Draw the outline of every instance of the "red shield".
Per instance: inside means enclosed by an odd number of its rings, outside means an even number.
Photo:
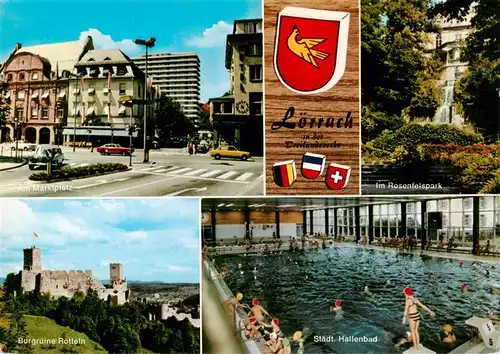
[[[326,174],[326,178],[325,180],[327,187],[333,190],[339,190],[343,188],[348,184],[351,170],[351,167],[339,164],[331,163],[327,170]]]
[[[291,7],[286,7],[279,13],[277,27],[275,44],[274,63],[276,74],[285,87],[297,93],[310,94],[322,92],[331,88],[340,80],[344,73],[346,65],[349,22],[350,14],[345,12],[340,12]]]

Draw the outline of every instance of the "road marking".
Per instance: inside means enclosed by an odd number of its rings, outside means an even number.
[[[166,168],[168,169],[164,172],[172,172],[172,171],[181,169],[184,167],[178,166],[173,166],[175,167]]]
[[[134,189],[144,187],[150,185],[155,184],[169,180],[171,180],[175,178],[176,177],[168,177],[170,178],[166,178],[156,181],[150,182],[140,185],[133,186],[125,188],[118,190],[113,191],[104,193],[96,196],[96,197],[100,197],[109,195],[117,193]]]
[[[233,176],[239,172],[234,171],[230,171],[226,173],[217,177],[217,179],[221,179],[224,180],[228,179],[228,178]]]
[[[183,169],[175,171],[176,172],[171,172],[177,174],[179,173],[182,173],[192,170],[192,168],[183,168]]]
[[[155,171],[157,173],[163,173],[167,171],[168,169],[169,168],[165,168]]]
[[[176,192],[169,194],[165,195],[168,196],[175,196],[183,194],[186,192],[191,191],[196,191],[200,192],[202,191],[206,191],[209,189],[206,187],[202,187],[204,188],[190,188],[186,189]]]
[[[245,181],[227,180],[223,180],[215,178],[208,178],[200,176],[192,176],[180,175],[176,175],[175,172],[171,173],[158,173],[154,172],[148,173],[137,171],[133,171],[133,170],[130,172],[134,173],[134,172],[138,174],[146,174],[158,176],[165,177],[165,175],[170,176],[172,176],[172,178],[179,178],[194,179],[211,181],[218,182],[230,183],[247,184],[251,182],[249,181]]]
[[[207,177],[211,177],[218,174],[219,173],[223,171],[219,170],[213,170],[211,171],[210,171],[206,173],[205,173],[198,177],[206,178]]]
[[[184,175],[188,176],[191,176],[198,175],[208,170],[206,169],[200,169],[196,170],[189,172]]]
[[[82,189],[97,186],[102,185],[108,183],[110,183],[110,181],[106,180],[98,180],[97,182],[86,185],[80,186],[73,186],[72,189]]]
[[[248,172],[249,173],[245,173],[234,180],[238,181],[244,181],[249,179],[253,174]]]
[[[148,167],[147,169],[141,170],[144,171],[153,171],[164,168],[164,166],[158,166],[154,167]]]

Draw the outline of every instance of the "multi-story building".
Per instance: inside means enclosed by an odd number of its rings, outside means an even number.
[[[148,77],[152,77],[154,86],[159,86],[160,92],[171,97],[180,104],[185,115],[197,126],[200,113],[200,108],[199,104],[200,98],[200,59],[196,53],[164,53],[148,55]],[[146,57],[142,56],[133,60],[141,70],[145,71]]]
[[[92,37],[88,37],[86,40],[33,46],[23,48],[19,42],[2,67],[2,81],[7,84],[7,97],[11,103],[10,111],[5,124],[2,128],[1,141],[14,140],[15,136],[14,132],[17,126],[17,139],[24,139],[37,144],[60,143],[67,113],[68,81],[66,73],[72,70],[77,61],[84,56],[87,51],[93,49]]]
[[[234,145],[243,150],[249,151],[254,155],[263,155],[263,49],[262,20],[257,18],[252,20],[238,20],[234,21],[233,33],[227,36],[225,65],[230,74],[230,91],[223,97],[210,99],[210,118],[216,131],[215,138],[217,144],[226,143]]]
[[[143,117],[143,105],[139,104],[132,107],[125,107],[120,101],[120,97],[129,96],[134,100],[144,100],[145,75],[131,60],[128,56],[118,49],[110,50],[90,50],[75,64],[72,73],[69,77],[69,85],[68,104],[69,110],[67,124],[63,133],[66,141],[90,141],[100,144],[108,142],[122,143],[128,146],[129,132],[129,127],[139,125]],[[154,107],[150,104],[148,114],[148,121],[152,116]]]
[[[472,30],[471,25],[471,21],[475,12],[471,9],[467,16],[461,20],[453,19],[451,20],[441,17],[436,18],[436,23],[440,29],[440,33],[430,35],[430,43],[428,49],[438,50],[444,61],[444,64],[439,82],[439,85],[442,89],[442,104],[438,109],[434,121],[438,123],[464,124],[464,119],[457,112],[453,97],[455,82],[460,79],[467,69],[468,63],[461,60],[461,49],[466,38]]]

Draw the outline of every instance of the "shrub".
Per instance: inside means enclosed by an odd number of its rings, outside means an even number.
[[[500,144],[487,145],[483,144],[478,144],[467,146],[460,146],[453,144],[449,144],[445,145],[441,144],[423,144],[418,146],[417,151],[418,156],[420,160],[426,160],[426,161],[439,159],[444,158],[451,155],[455,153],[459,153],[474,154],[485,156],[490,156],[500,158]]]
[[[423,144],[453,144],[461,146],[471,145],[475,144],[482,143],[483,139],[481,135],[467,130],[462,129],[452,125],[443,125],[410,123],[406,125],[394,132],[386,131],[368,144],[374,148],[389,151],[394,151],[399,145],[411,152],[415,151],[418,145]]]
[[[479,193],[484,194],[500,194],[500,170],[497,170],[494,177],[487,183],[484,186],[479,192]]]
[[[383,112],[376,111],[372,111],[370,107],[362,107],[362,118],[361,122],[362,134],[362,138],[363,142],[367,142],[374,139],[381,134],[386,130],[393,131],[397,130],[404,126],[405,122],[403,118],[396,116],[391,116]]]
[[[77,178],[81,177],[98,175],[111,172],[127,170],[128,169],[127,165],[119,163],[100,163],[93,165],[85,166],[74,168],[66,168],[58,170],[53,170],[51,175],[49,175],[45,172],[38,173],[34,173],[29,176],[29,179],[35,181],[43,181],[66,180],[72,178]]]

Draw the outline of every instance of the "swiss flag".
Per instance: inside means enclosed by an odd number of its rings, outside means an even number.
[[[328,168],[326,174],[325,182],[328,188],[335,190],[339,190],[347,186],[350,177],[351,167],[334,163],[331,163]]]

